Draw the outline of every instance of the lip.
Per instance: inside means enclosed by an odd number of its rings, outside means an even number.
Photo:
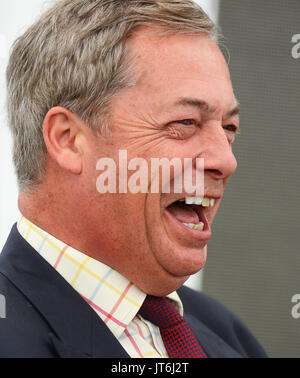
[[[191,239],[201,242],[200,248],[203,248],[208,242],[212,235],[211,229],[206,217],[202,211],[201,214],[200,221],[204,222],[204,227],[203,231],[198,230],[194,230],[186,226],[181,222],[174,217],[166,208],[164,211],[164,216],[166,217],[167,221],[171,223],[172,229],[179,238],[187,239],[190,243]]]

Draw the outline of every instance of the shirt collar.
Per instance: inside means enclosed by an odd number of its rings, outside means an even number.
[[[133,284],[129,280],[113,269],[99,261],[92,258],[64,243],[37,226],[22,216],[17,225],[20,234],[59,274],[84,298],[97,313],[116,337],[119,338],[137,314],[144,301],[146,294]],[[177,293],[173,292],[166,296],[175,306],[181,315],[183,315],[183,308],[182,303]]]

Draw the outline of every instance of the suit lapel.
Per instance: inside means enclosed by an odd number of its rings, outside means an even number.
[[[190,314],[185,314],[184,317],[197,339],[200,344],[204,350],[208,357],[217,358],[241,358],[244,357],[237,352],[216,334],[207,327],[206,325]]]
[[[15,225],[0,256],[1,265],[1,272],[19,289],[41,314],[54,332],[49,332],[49,339],[57,354],[61,357],[101,357],[124,358],[129,357],[115,337],[95,312],[75,290],[23,239]]]

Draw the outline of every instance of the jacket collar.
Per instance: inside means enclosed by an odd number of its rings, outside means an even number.
[[[219,336],[213,331],[204,324],[199,318],[194,316],[193,306],[191,302],[192,298],[188,298],[187,293],[188,288],[182,287],[177,291],[179,296],[183,303],[183,307],[185,308],[184,318],[193,332],[198,341],[209,358],[243,358],[243,356],[235,350],[226,342]],[[187,305],[189,302],[189,306]]]
[[[243,356],[236,351],[216,334],[211,330],[207,326],[192,315],[190,314],[185,314],[184,318],[189,325],[195,336],[207,355],[208,357],[219,358],[242,358]]]
[[[16,225],[14,225],[2,252],[0,256],[0,270],[26,297],[47,321],[53,332],[49,332],[49,337],[59,356],[64,357],[83,357],[124,358],[129,357],[118,341],[96,313],[72,287],[34,250],[18,232]]]

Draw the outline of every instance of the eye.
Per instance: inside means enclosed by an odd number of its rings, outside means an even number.
[[[225,131],[226,132],[229,143],[232,144],[235,140],[236,135],[239,134],[238,127],[235,125],[231,124],[229,125],[223,126],[223,128]]]
[[[238,130],[237,126],[236,126],[232,124],[230,125],[223,126],[224,129],[228,131],[232,132],[236,134],[238,133]]]
[[[193,119],[185,119],[181,120],[178,120],[173,123],[179,123],[185,125],[195,125],[196,123],[197,122]]]
[[[193,119],[181,119],[183,120],[178,120],[170,122],[167,125],[167,130],[169,134],[172,138],[179,139],[183,140],[193,136],[196,131],[197,122]]]

